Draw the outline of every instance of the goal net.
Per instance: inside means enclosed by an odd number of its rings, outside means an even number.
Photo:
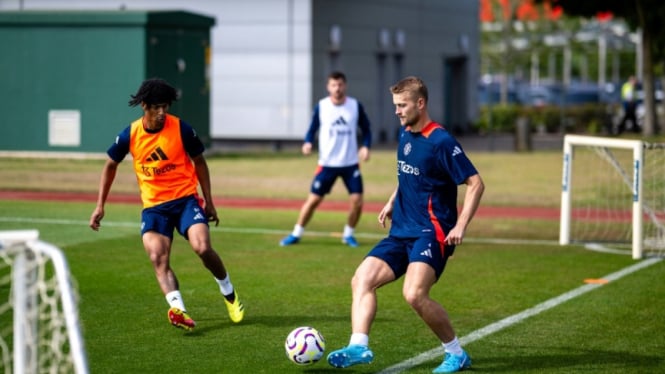
[[[66,260],[61,250],[54,246],[38,239],[38,230],[20,230],[18,231],[0,231],[0,354],[5,374],[68,373],[84,374],[88,372],[86,357],[79,325],[76,294]]]
[[[581,243],[603,249],[629,252],[635,260],[647,255],[665,256],[665,144],[652,144],[644,141],[573,135],[566,135],[564,139],[560,234],[560,244]]]

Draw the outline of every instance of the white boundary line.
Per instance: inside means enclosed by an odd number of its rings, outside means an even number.
[[[567,301],[603,286],[603,284],[587,284],[548,300],[535,306],[474,331],[459,339],[462,345],[466,345],[520,322],[528,318],[555,307]],[[444,354],[443,347],[438,347],[380,371],[379,374],[389,374],[399,373],[436,358]],[[601,278],[609,282],[617,280],[632,273],[662,261],[662,258],[654,258],[642,261],[618,271],[607,275]]]
[[[23,223],[46,224],[67,225],[78,226],[82,225],[87,226],[89,223],[89,221],[79,220],[59,219],[47,218],[38,218],[16,217],[0,217],[0,222]],[[105,226],[114,227],[134,227],[138,228],[140,224],[138,222],[134,223],[124,222],[106,222],[105,220],[104,224]]]
[[[585,244],[584,248],[593,251],[604,253],[624,255],[631,255],[632,251],[628,249],[624,250],[620,249],[611,248],[601,244],[595,243],[587,243],[589,244]]]

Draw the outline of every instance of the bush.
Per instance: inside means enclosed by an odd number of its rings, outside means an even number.
[[[577,133],[600,134],[611,126],[611,118],[605,104],[597,103],[588,103],[569,106],[563,109],[558,106],[543,106],[539,107],[523,106],[511,104],[509,105],[481,106],[479,120],[473,125],[479,133],[495,132],[504,133],[514,133],[517,118],[521,116],[527,117],[533,131],[539,131],[549,133],[569,132]]]
[[[482,106],[480,110],[480,117],[478,121],[475,125],[476,130],[480,133],[495,132],[513,132],[515,127],[515,123],[520,111],[520,107],[518,105],[508,104],[506,105]]]

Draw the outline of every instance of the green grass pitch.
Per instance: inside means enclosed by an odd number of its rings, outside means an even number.
[[[94,205],[83,203],[63,203],[4,201],[0,203],[0,226],[4,229],[39,228],[42,238],[63,248],[78,286],[82,327],[91,373],[312,373],[339,372],[322,362],[300,368],[286,359],[283,344],[287,334],[298,325],[310,325],[320,330],[327,340],[327,352],[347,344],[350,332],[350,276],[367,251],[385,232],[376,225],[374,214],[368,212],[362,224],[361,248],[352,249],[340,244],[339,238],[329,232],[343,223],[343,213],[318,212],[301,244],[286,248],[278,247],[278,240],[289,231],[297,212],[282,210],[230,209],[219,207],[223,223],[212,231],[213,245],[222,256],[246,308],[245,321],[236,325],[229,320],[216,284],[183,239],[174,240],[172,259],[189,312],[199,325],[190,333],[170,327],[166,317],[167,304],[160,292],[138,234],[140,207],[134,205],[110,204],[100,232],[91,232],[86,223]],[[465,346],[474,361],[473,372],[538,373],[613,373],[665,371],[665,281],[665,264],[658,263]],[[551,240],[553,227],[540,233],[552,243],[529,244],[517,242],[493,243],[476,230],[451,261],[432,295],[447,308],[460,337],[582,285],[584,279],[601,277],[636,263],[630,257],[591,252],[575,246],[561,247]],[[379,290],[379,311],[369,340],[376,356],[373,364],[344,370],[353,373],[375,373],[439,346],[435,338],[402,299],[400,281]],[[429,373],[441,361],[438,357],[404,371],[410,373]],[[475,224],[480,228],[493,224],[480,219]]]

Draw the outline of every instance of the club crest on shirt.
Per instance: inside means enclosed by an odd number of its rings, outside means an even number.
[[[405,156],[409,154],[411,152],[412,146],[410,142],[407,142],[404,147],[403,152]]]

